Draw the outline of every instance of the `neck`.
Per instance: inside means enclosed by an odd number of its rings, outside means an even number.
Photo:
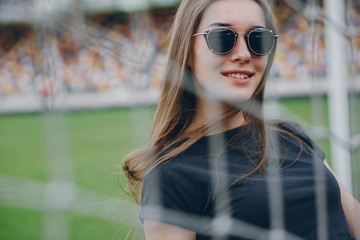
[[[213,129],[212,127],[207,134],[214,134],[223,132],[243,125],[247,124],[247,121],[245,120],[243,112],[239,110],[239,111],[232,116],[226,119],[226,114],[231,114],[231,110],[235,109],[231,106],[220,101],[206,99],[198,97],[197,100],[196,112],[193,120],[187,131],[190,132],[200,128],[205,125],[205,126],[209,126],[216,125]],[[222,124],[215,124],[220,122]]]

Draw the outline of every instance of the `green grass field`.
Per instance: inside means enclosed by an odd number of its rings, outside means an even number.
[[[141,126],[134,126],[134,118],[138,117],[143,119],[154,111],[146,109],[134,111],[127,109],[116,110],[89,111],[51,114],[8,115],[0,117],[0,174],[18,178],[46,182],[51,179],[49,168],[50,163],[48,159],[51,154],[46,147],[50,145],[45,140],[61,138],[56,143],[60,149],[53,151],[58,155],[54,157],[60,159],[61,155],[70,156],[73,170],[72,178],[78,186],[113,197],[120,197],[122,194],[119,185],[125,179],[117,174],[118,166],[124,156],[137,145],[139,140],[134,138],[139,130],[143,130],[143,142],[145,143],[150,122],[140,122]],[[39,211],[35,211],[26,207],[22,208],[5,205],[0,202],[0,239],[42,239],[45,214]],[[69,239],[123,239],[128,227],[111,222],[69,213],[68,217],[69,223]]]
[[[119,165],[123,157],[134,148],[146,143],[150,128],[154,108],[143,108],[141,109],[116,109],[45,114],[32,114],[0,115],[0,176],[7,178],[33,181],[37,183],[46,183],[55,177],[72,179],[80,187],[110,198],[128,199],[122,192],[119,186],[124,183],[124,177],[119,174]],[[3,201],[1,195],[11,196],[11,192],[0,189],[0,239],[44,239],[45,222],[50,213],[22,204],[28,200],[23,198],[20,203]],[[68,226],[67,231],[68,239],[124,239],[129,227],[132,223],[130,217],[127,225],[111,221],[111,214],[107,219],[85,216],[77,212],[65,211]],[[280,100],[281,104],[306,121],[311,122],[311,106],[308,98]],[[322,145],[329,157],[329,144],[325,141]],[[122,213],[118,209],[114,209],[114,215]],[[61,162],[57,167],[52,165],[54,161]],[[327,114],[327,107],[324,102],[324,114]],[[125,219],[129,216],[118,216]],[[360,110],[357,118],[360,119]],[[70,173],[66,171],[70,169]]]

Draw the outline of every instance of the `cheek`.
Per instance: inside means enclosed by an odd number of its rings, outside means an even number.
[[[223,64],[220,57],[219,59],[208,54],[213,54],[212,52],[207,49],[204,50],[206,50],[202,55],[199,51],[198,53],[193,59],[193,63],[194,68],[192,70],[194,75],[197,82],[204,86],[205,85],[213,86],[214,83],[218,83],[219,81],[220,74],[220,70],[219,70]]]
[[[261,57],[256,57],[254,60],[254,64],[257,71],[263,73],[265,70],[268,62],[268,58],[270,57],[266,56],[263,56]]]
[[[215,54],[208,48],[205,38],[202,36],[196,36],[192,43],[191,52],[190,54],[191,58],[190,62],[192,67],[195,68],[196,66],[200,66],[204,68],[211,68],[210,65],[218,64],[219,61],[221,61],[221,58],[217,58]]]
[[[259,57],[257,60],[257,66],[260,70],[261,69],[265,70],[269,57],[270,56],[262,56],[264,57]]]
[[[194,75],[199,82],[204,82],[206,78],[207,79],[209,80],[209,76],[215,76],[215,73],[219,66],[221,66],[221,58],[217,58],[214,55],[208,48],[205,41],[201,42],[202,41],[198,41],[192,46],[194,46],[192,50],[190,64],[191,62],[191,68]]]

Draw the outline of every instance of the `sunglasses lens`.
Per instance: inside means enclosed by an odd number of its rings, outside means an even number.
[[[209,48],[213,51],[218,54],[226,54],[230,52],[233,48],[236,42],[236,37],[234,33],[234,32],[229,29],[223,28],[218,28],[212,30],[208,33],[207,40]]]
[[[266,55],[270,53],[274,45],[275,41],[274,34],[270,31],[262,29],[254,29],[249,35],[249,48],[250,46],[252,52],[256,55]]]

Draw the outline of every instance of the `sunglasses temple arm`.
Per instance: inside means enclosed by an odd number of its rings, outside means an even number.
[[[200,32],[202,33],[198,33],[191,35],[194,36],[205,35],[207,33],[203,32]]]

